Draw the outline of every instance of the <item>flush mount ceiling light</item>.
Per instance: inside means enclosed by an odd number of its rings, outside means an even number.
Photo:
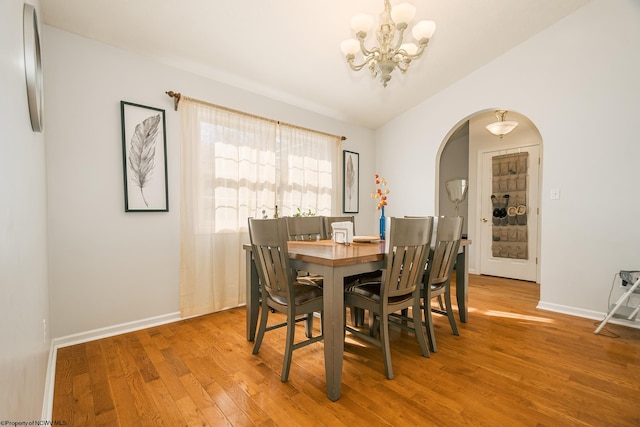
[[[349,39],[342,42],[341,49],[351,69],[358,71],[368,65],[373,78],[379,76],[385,88],[391,78],[391,72],[397,68],[404,74],[408,69],[411,61],[421,57],[436,28],[435,22],[423,20],[418,22],[411,30],[416,42],[404,43],[404,33],[415,14],[415,6],[408,3],[401,3],[391,7],[389,0],[384,0],[385,9],[379,16],[379,23],[376,31],[377,45],[369,49],[365,45],[365,40],[369,31],[373,25],[373,19],[370,15],[362,14],[355,15],[351,20],[351,26],[356,35],[357,39]],[[359,51],[362,55],[362,63],[358,65],[354,62]]]
[[[513,131],[518,124],[518,122],[514,121],[509,121],[505,120],[508,110],[496,110],[495,114],[498,121],[490,124],[486,126],[487,130],[494,135],[498,136],[502,139],[504,135],[505,135]]]

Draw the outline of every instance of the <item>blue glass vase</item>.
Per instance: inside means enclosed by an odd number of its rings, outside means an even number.
[[[379,230],[380,240],[385,240],[386,234],[386,225],[385,208],[383,205],[381,208],[381,215],[379,221]]]

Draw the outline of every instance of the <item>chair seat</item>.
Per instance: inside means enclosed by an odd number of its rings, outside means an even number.
[[[367,282],[369,283],[364,283],[354,286],[345,292],[345,294],[350,294],[348,293],[356,294],[361,297],[370,300],[371,302],[378,303],[381,297],[381,282]],[[404,296],[391,297],[390,296],[388,300],[390,305],[397,304],[411,299],[411,295],[402,295]]]
[[[300,305],[311,301],[315,299],[321,299],[323,296],[323,290],[321,287],[311,284],[295,282],[293,286],[294,293],[295,297],[294,305]],[[286,299],[280,296],[271,294],[271,297],[273,301],[284,306],[288,305],[287,304]]]

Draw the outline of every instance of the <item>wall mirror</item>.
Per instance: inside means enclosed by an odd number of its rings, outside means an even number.
[[[27,92],[27,96],[30,118],[33,131],[37,132],[41,132],[43,128],[42,99],[42,75],[41,52],[38,19],[36,10],[32,5],[24,4],[23,13],[23,32],[24,54],[25,73]]]

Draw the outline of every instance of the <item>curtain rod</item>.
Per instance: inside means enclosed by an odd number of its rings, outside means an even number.
[[[281,124],[302,130],[310,131],[316,133],[339,138],[343,141],[347,139],[345,136],[334,135],[332,134],[287,123],[271,119],[237,110],[189,97],[173,91],[166,91],[165,93],[170,97],[174,98],[174,107],[175,111],[178,111],[178,105],[181,99],[184,99],[193,102],[212,107],[254,118],[269,121],[274,123]]]

